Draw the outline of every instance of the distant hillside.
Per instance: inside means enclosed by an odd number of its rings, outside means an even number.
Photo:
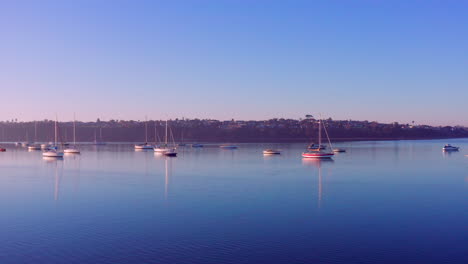
[[[195,142],[305,142],[314,141],[317,136],[318,122],[312,118],[306,119],[273,119],[261,121],[229,121],[190,119],[179,119],[168,121],[176,141]],[[468,129],[464,127],[435,127],[422,125],[414,126],[407,124],[384,124],[376,122],[344,120],[337,121],[329,119],[324,121],[332,141],[345,140],[371,140],[394,139],[422,139],[445,138],[468,137]],[[95,137],[99,140],[110,142],[141,142],[145,140],[145,122],[119,120],[101,121],[95,122],[77,122],[77,141],[82,142],[94,141]],[[49,120],[33,122],[0,122],[0,141],[10,142],[23,141],[33,141],[44,142],[53,140],[54,122]],[[156,132],[163,139],[165,121],[159,120],[148,121],[148,141],[154,142]],[[73,122],[61,122],[59,126],[60,141],[72,141],[73,129]],[[35,137],[35,126],[37,126],[37,132]]]

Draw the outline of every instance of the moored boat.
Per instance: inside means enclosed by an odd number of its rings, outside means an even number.
[[[45,152],[42,153],[43,157],[54,158],[59,158],[63,157],[64,153],[56,150],[49,150]]]
[[[148,142],[148,122],[146,117],[145,119],[145,143],[134,145],[134,149],[137,150],[149,150],[154,148],[154,146],[150,145]]]
[[[452,146],[451,144],[447,144],[442,148],[444,152],[445,151],[458,151],[459,149],[459,147]]]
[[[334,155],[334,153],[322,151],[313,151],[309,150],[302,153],[302,155],[303,158],[311,158],[324,159],[328,159],[333,157]]]
[[[346,149],[342,148],[335,148],[334,147],[333,152],[336,152],[341,153],[346,152]]]
[[[302,157],[305,158],[325,159],[329,159],[333,157],[334,155],[335,154],[331,151],[325,151],[325,147],[321,144],[322,140],[321,132],[322,128],[322,121],[320,118],[318,121],[319,126],[318,127],[318,144],[313,144],[309,145],[306,151],[302,153]],[[332,149],[333,150],[330,139],[329,138],[326,129],[325,125],[324,128],[328,141],[331,150]],[[311,146],[315,147],[316,148],[311,148]]]
[[[41,146],[39,145],[33,144],[35,145],[32,145],[28,146],[28,150],[33,151],[37,150],[41,150]]]
[[[281,154],[281,151],[280,150],[270,149],[265,149],[264,151],[263,149],[263,154],[266,155],[277,155]]]
[[[236,149],[239,148],[235,145],[220,145],[219,147],[223,149]]]
[[[42,156],[46,158],[59,158],[63,157],[64,153],[60,151],[58,151],[57,142],[58,134],[58,130],[57,117],[56,117],[54,133],[55,134],[54,141],[54,147],[52,147],[48,150],[42,153]]]
[[[69,147],[68,146],[65,150],[64,148],[64,153],[73,154],[80,154],[80,150],[78,148],[76,144],[76,119],[74,115],[73,128],[73,142],[74,140],[73,146]],[[63,146],[67,146],[69,145],[65,145]]]

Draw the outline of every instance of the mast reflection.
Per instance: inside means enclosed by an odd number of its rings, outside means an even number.
[[[303,159],[302,162],[305,166],[309,166],[317,168],[318,174],[318,195],[317,199],[318,203],[318,208],[321,208],[323,192],[323,189],[322,184],[323,186],[322,177],[322,165],[331,164],[335,163],[333,159]]]

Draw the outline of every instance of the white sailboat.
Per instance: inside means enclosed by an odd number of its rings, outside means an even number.
[[[167,119],[166,121],[165,138],[165,144],[160,146],[156,146],[153,148],[154,152],[159,153],[164,153],[170,150],[168,147],[167,140],[168,142],[168,130]]]
[[[170,137],[171,135],[172,145],[173,147],[171,148],[167,151],[163,153],[166,156],[172,157],[176,157],[177,155],[176,149],[176,145],[173,133],[172,134],[172,130],[170,130]],[[167,133],[167,121],[166,119],[166,135]],[[167,138],[166,140],[166,146],[167,144]]]
[[[148,122],[146,118],[145,123],[145,143],[136,145],[134,146],[135,150],[147,150],[152,149],[155,147],[148,143]]]
[[[73,146],[69,147],[64,150],[64,153],[73,154],[80,154],[80,150],[77,148],[76,141],[76,121],[75,116],[74,114],[73,129]]]
[[[35,120],[34,126],[35,124],[34,129],[35,127],[34,134],[34,142],[32,144],[28,146],[28,150],[30,151],[41,150],[41,146],[35,143],[36,141],[37,143],[37,123]]]
[[[100,138],[98,142],[97,138],[96,131],[95,129],[94,138],[94,145],[105,145],[107,144],[103,141],[102,140],[102,127],[100,126],[99,128]]]
[[[55,124],[54,135],[55,133],[54,142],[54,147],[51,149],[42,153],[43,157],[48,158],[59,158],[63,157],[64,153],[59,151],[57,145],[58,127],[57,121],[57,117],[56,116]]]
[[[322,121],[321,119],[318,121],[319,125],[319,130],[318,136],[319,134],[319,140],[318,144],[319,148],[317,149],[312,149],[308,148],[305,152],[302,153],[302,157],[305,158],[326,159],[332,158],[335,154],[333,152],[325,151],[322,147],[322,140],[321,135],[322,125]],[[324,127],[329,145],[330,145],[330,149],[333,149],[331,145],[331,142],[328,136],[325,126]]]

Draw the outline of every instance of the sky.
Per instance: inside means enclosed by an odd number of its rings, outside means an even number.
[[[57,114],[60,120],[72,120],[74,112],[78,120],[134,119],[201,118],[255,120],[275,118],[300,118],[310,114],[343,120],[347,119],[439,125],[468,125],[467,105],[468,87],[468,2],[447,0],[436,1],[384,0],[323,1],[205,0],[166,1],[118,0],[30,0],[0,1],[0,121],[15,118],[22,121],[52,119]]]

